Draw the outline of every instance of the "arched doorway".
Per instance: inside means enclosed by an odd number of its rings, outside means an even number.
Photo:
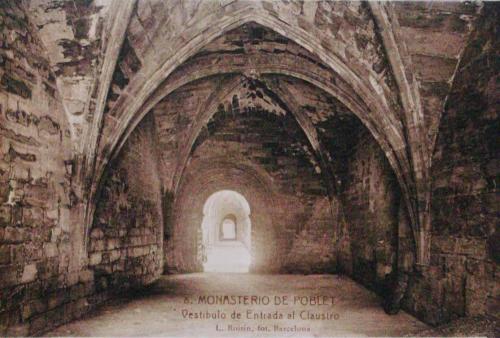
[[[205,272],[248,272],[251,262],[251,230],[250,207],[245,197],[237,192],[230,190],[221,190],[211,195],[205,203],[203,211],[204,216],[201,226],[202,230],[203,252],[203,268]]]

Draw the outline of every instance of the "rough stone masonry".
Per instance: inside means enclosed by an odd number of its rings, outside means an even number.
[[[87,314],[122,292],[147,286],[164,274],[202,271],[201,230],[204,203],[211,194],[226,189],[240,192],[250,203],[252,271],[256,273],[344,274],[383,297],[386,311],[393,314],[401,308],[428,324],[440,325],[462,317],[482,316],[499,320],[499,143],[499,60],[498,27],[500,5],[495,3],[459,2],[204,1],[106,0],[6,0],[0,2],[0,335],[37,335]]]

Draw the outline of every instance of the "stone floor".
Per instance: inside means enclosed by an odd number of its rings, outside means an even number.
[[[500,321],[496,318],[492,316],[479,316],[475,317],[467,317],[454,320],[449,323],[444,324],[435,328],[431,328],[420,332],[415,336],[422,337],[489,337],[493,338],[500,337]]]
[[[204,337],[211,336],[234,337],[277,337],[374,336],[398,336],[416,333],[428,328],[425,324],[403,312],[393,316],[386,315],[380,306],[380,299],[374,294],[346,277],[331,275],[270,275],[200,273],[196,274],[163,276],[160,281],[143,293],[104,306],[91,316],[58,328],[46,335],[53,336],[147,336]],[[228,298],[243,303],[240,305],[220,305],[210,304],[219,296],[251,296],[246,299],[242,297]],[[261,311],[264,316],[283,316],[283,319],[254,319],[253,315],[260,315]],[[242,319],[231,319],[233,312],[241,313]],[[316,319],[304,318],[308,313],[322,318]],[[203,317],[203,319],[185,318],[190,315]],[[217,318],[204,318],[208,314]],[[287,305],[283,304],[285,296]],[[221,319],[223,313],[227,316]]]
[[[204,272],[236,272],[243,273],[248,272],[251,260],[250,254],[247,248],[240,241],[229,241],[227,242],[222,242],[208,250],[207,255],[207,261],[204,265]]]

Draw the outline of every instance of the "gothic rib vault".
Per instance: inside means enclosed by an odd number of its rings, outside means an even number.
[[[349,222],[374,224],[385,234],[368,239],[375,253],[358,253],[363,264],[374,261],[377,277],[410,270],[432,280],[437,273],[434,243],[443,241],[442,221],[433,201],[438,184],[431,174],[441,166],[442,147],[438,136],[447,126],[441,123],[462,78],[476,43],[484,43],[479,29],[492,30],[481,6],[473,3],[427,3],[232,1],[62,1],[36,0],[2,6],[9,43],[3,45],[2,106],[5,117],[6,163],[22,161],[23,177],[9,178],[7,205],[10,211],[27,204],[48,213],[42,219],[61,223],[63,241],[75,254],[66,256],[67,273],[85,271],[97,278],[114,274],[113,259],[124,255],[144,267],[131,284],[151,283],[162,270],[195,271],[201,268],[196,230],[204,215],[190,212],[191,203],[199,211],[208,197],[220,189],[239,189],[252,206],[252,241],[255,271],[302,271],[309,264],[318,266],[318,271],[342,271],[381,291],[382,280],[356,270],[350,252],[363,249],[362,241],[354,243],[361,230]],[[43,198],[17,193],[30,180],[59,197],[44,203]],[[127,221],[123,211],[133,220],[144,214],[147,225],[133,236],[116,225]],[[311,246],[321,261],[309,262],[300,243]],[[355,207],[364,205],[376,220],[357,218]],[[134,236],[141,236],[146,244],[122,253]],[[31,52],[33,61],[13,62],[23,54],[23,48]],[[415,306],[410,310],[426,317],[418,301],[407,301]],[[43,149],[33,162],[28,155],[43,144]],[[45,160],[51,171],[29,163]],[[31,267],[10,282],[30,276]],[[33,127],[42,139],[35,139]],[[378,178],[367,182],[367,176]]]

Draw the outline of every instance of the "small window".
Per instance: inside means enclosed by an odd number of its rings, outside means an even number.
[[[220,238],[220,240],[236,240],[236,224],[234,219],[228,217],[224,219],[221,225]]]

